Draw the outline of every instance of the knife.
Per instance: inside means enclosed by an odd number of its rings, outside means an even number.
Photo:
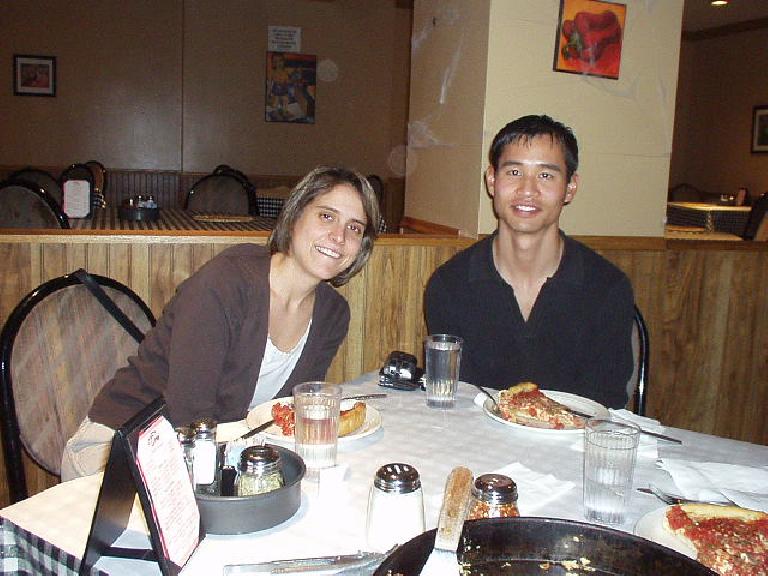
[[[329,572],[333,573],[352,568],[362,568],[374,563],[381,563],[386,557],[388,553],[360,552],[354,554],[287,560],[278,560],[249,564],[224,565],[223,575],[232,575],[284,574],[300,573],[307,573],[316,571]]]
[[[639,426],[630,420],[614,415],[611,416],[617,418],[620,420],[631,423],[639,428],[642,434],[650,436],[676,444],[682,444],[681,440],[667,435],[647,430]],[[596,415],[581,412],[570,407],[568,407],[569,411],[574,414],[588,419],[593,417]]]
[[[249,438],[265,430],[274,424],[274,419],[270,419],[270,420],[250,430],[238,438],[240,440]],[[371,393],[369,394],[362,394],[347,396],[341,399],[343,400],[361,400],[368,399],[383,398],[388,395],[385,393]]]

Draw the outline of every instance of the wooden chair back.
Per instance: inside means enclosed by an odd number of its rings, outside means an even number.
[[[74,275],[67,275],[44,283],[24,298],[9,317],[0,335],[0,389],[2,393],[2,436],[6,470],[11,501],[15,502],[28,496],[21,454],[21,446],[35,462],[50,473],[59,475],[61,458],[66,441],[72,436],[87,413],[95,396],[118,368],[127,365],[128,357],[136,353],[138,343]],[[120,283],[105,277],[92,275],[105,292],[142,332],[148,331],[155,322],[152,313],[136,294]]]
[[[36,183],[18,178],[13,178],[0,183],[0,228],[26,228],[53,229],[69,228],[68,219],[61,209],[59,204],[44,190],[40,187]]]
[[[256,204],[254,192],[242,180],[231,174],[210,174],[197,181],[189,191],[186,200],[185,209],[190,211],[232,215],[253,215],[253,211]]]

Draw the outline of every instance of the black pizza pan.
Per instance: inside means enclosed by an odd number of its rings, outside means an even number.
[[[524,517],[473,520],[465,523],[458,552],[459,559],[466,567],[465,575],[506,576],[546,575],[551,576],[567,575],[678,576],[717,576],[713,572],[693,559],[651,541],[611,528],[569,520],[546,518]],[[388,556],[376,571],[374,576],[418,576],[434,545],[435,530],[430,530],[405,543]]]

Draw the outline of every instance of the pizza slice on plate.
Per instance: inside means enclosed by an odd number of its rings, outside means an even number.
[[[664,528],[673,533],[696,549],[698,561],[722,575],[745,576],[768,576],[768,514],[733,506],[723,506],[707,504],[683,504],[670,507],[666,512]]]
[[[500,392],[498,406],[503,419],[519,424],[532,427],[555,429],[579,429],[585,427],[585,420],[571,411],[568,407],[546,396],[534,382],[523,382]]]

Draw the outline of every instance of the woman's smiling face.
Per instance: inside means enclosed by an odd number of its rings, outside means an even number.
[[[314,198],[304,209],[296,221],[292,235],[290,255],[305,272],[319,281],[324,281],[333,278],[348,268],[353,262],[360,251],[367,220],[359,192],[350,184],[338,184],[329,191]]]

